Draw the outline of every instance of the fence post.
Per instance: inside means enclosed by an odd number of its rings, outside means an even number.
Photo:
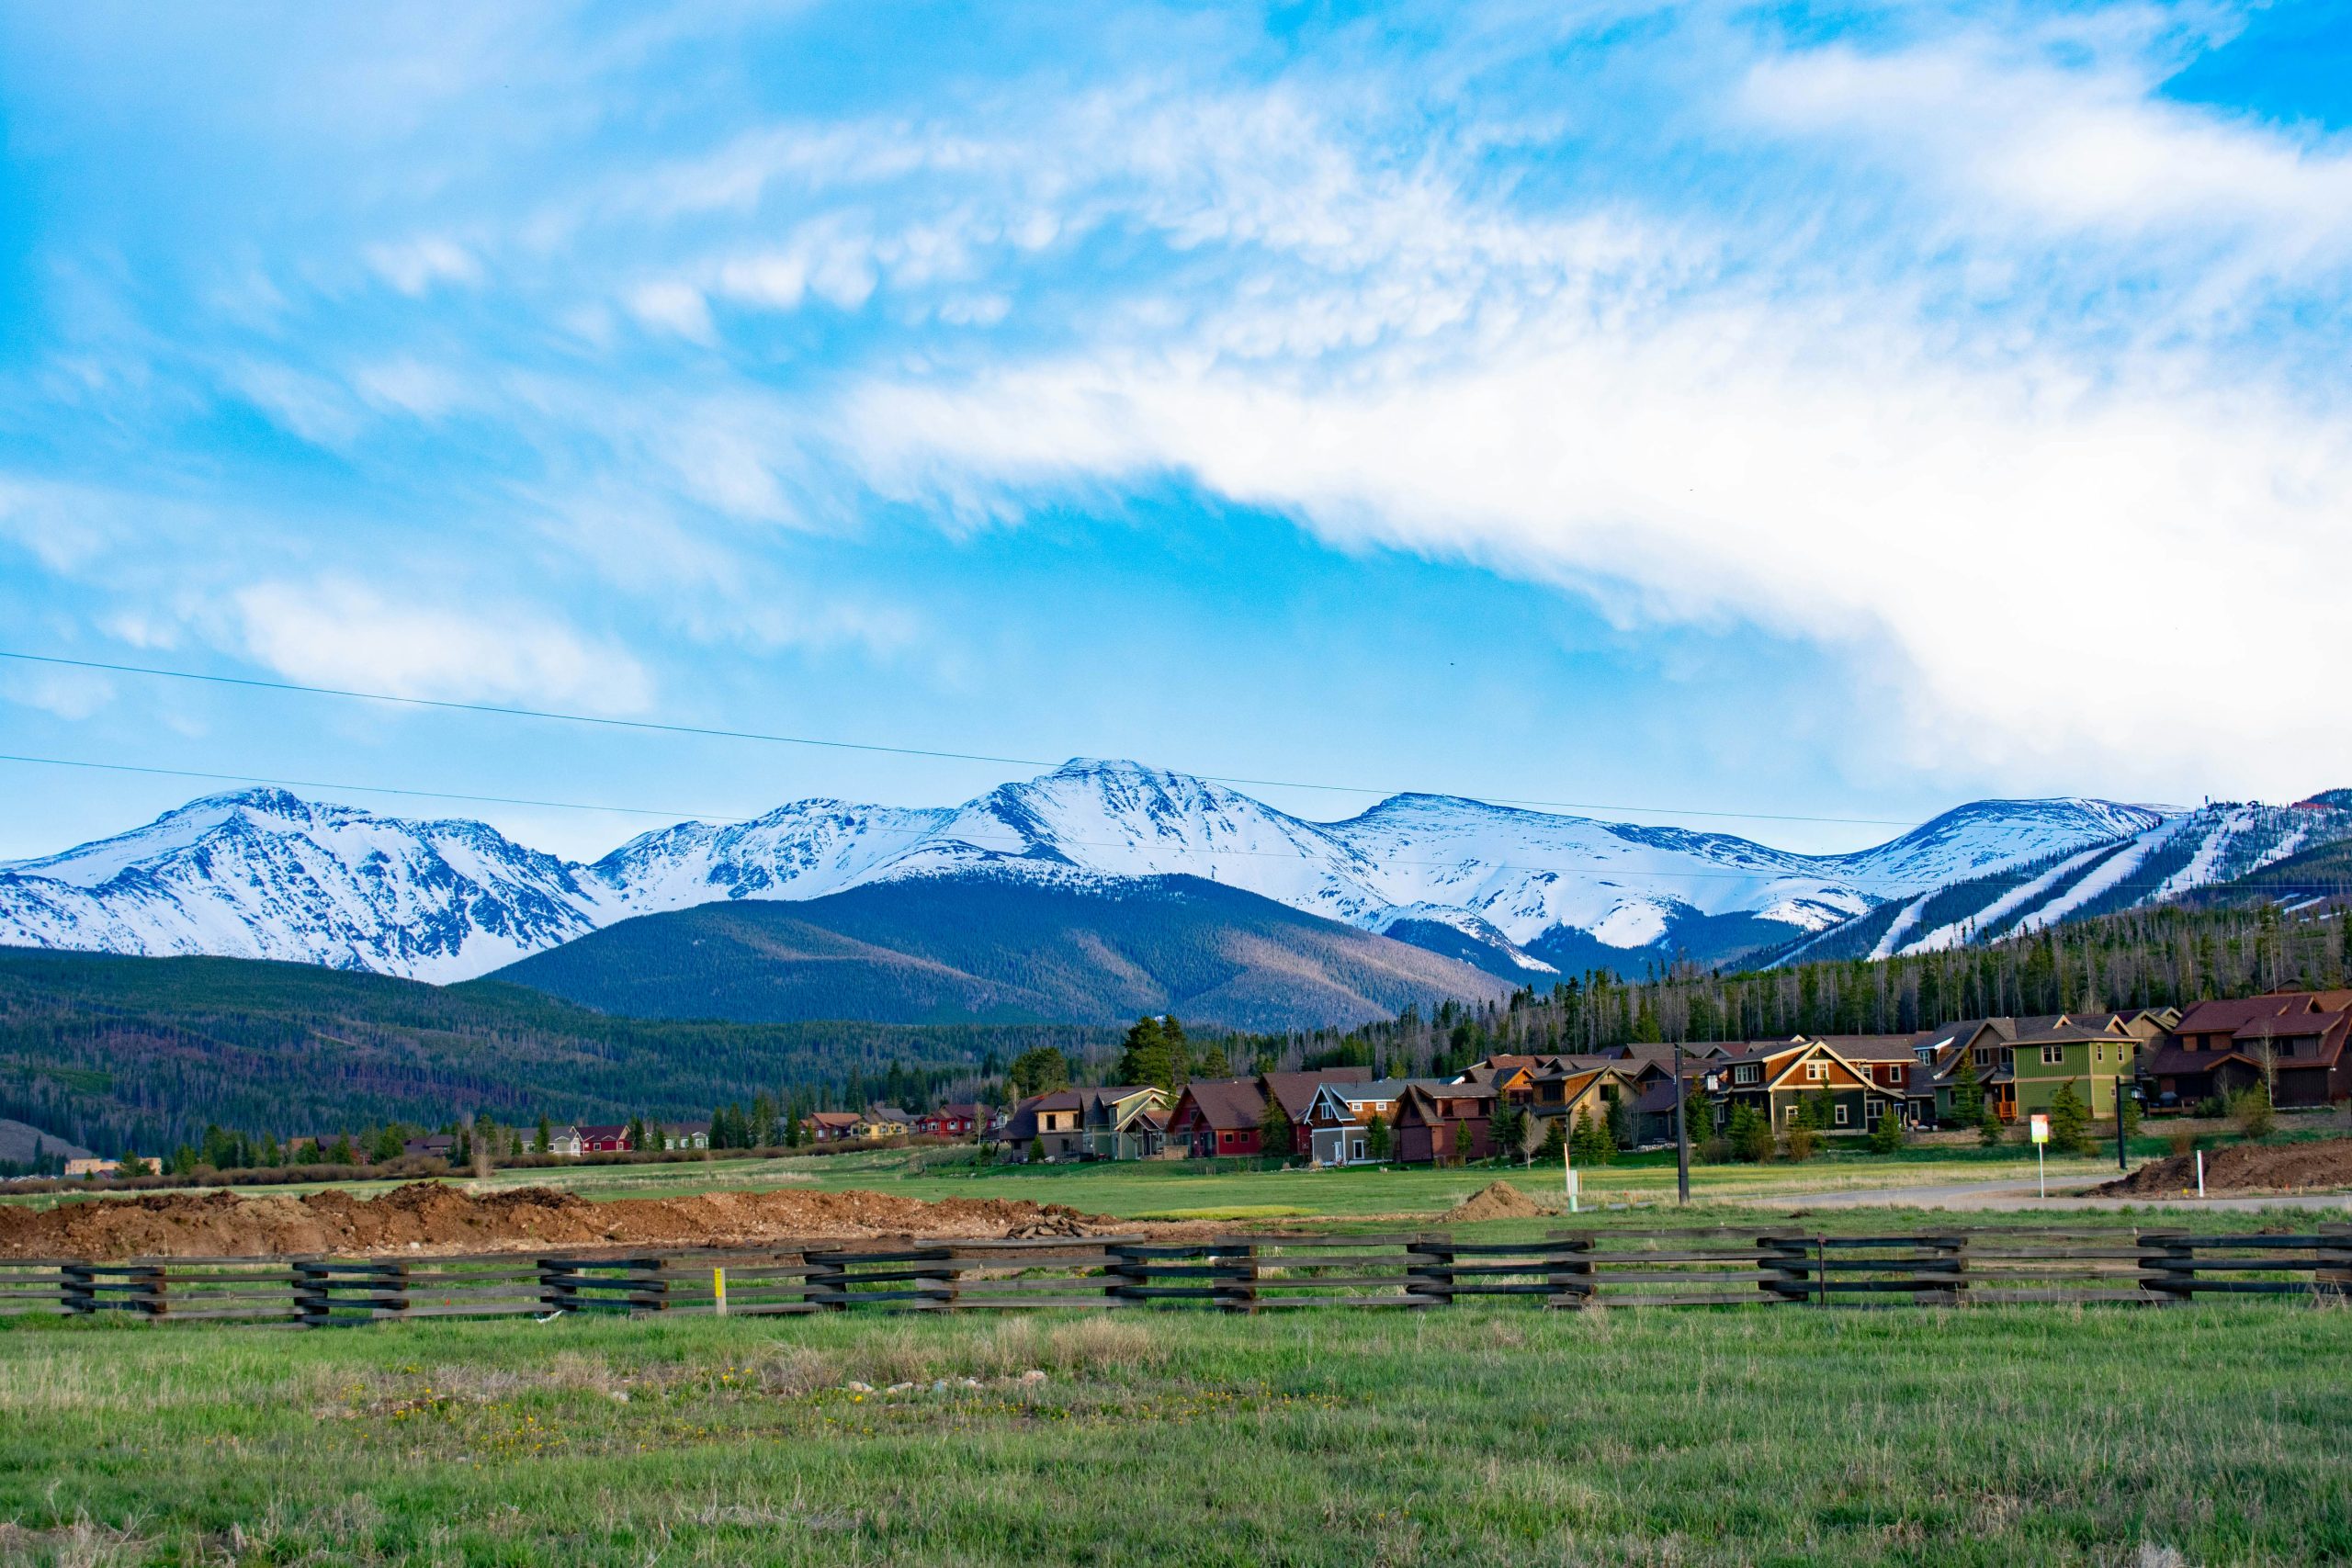
[[[1758,1269],[1774,1276],[1758,1280],[1758,1289],[1776,1303],[1802,1304],[1811,1291],[1812,1268],[1807,1251],[1808,1242],[1801,1236],[1770,1235],[1758,1238]]]
[[[1144,1300],[1138,1293],[1146,1278],[1142,1263],[1130,1246],[1114,1245],[1106,1248],[1108,1259],[1105,1270],[1119,1281],[1109,1289],[1106,1295],[1115,1306],[1138,1304]]]
[[[68,1261],[61,1266],[61,1292],[62,1310],[70,1314],[90,1314],[96,1310],[95,1292],[95,1273],[91,1264]]]
[[[539,1277],[541,1303],[548,1314],[569,1314],[577,1310],[577,1293],[574,1285],[575,1276],[568,1259],[543,1258],[536,1260]]]
[[[1544,1304],[1553,1308],[1583,1309],[1593,1303],[1596,1286],[1594,1267],[1590,1255],[1595,1244],[1591,1235],[1555,1232],[1546,1238],[1556,1244],[1547,1260],[1547,1282],[1551,1291]]]
[[[669,1307],[668,1292],[669,1275],[664,1259],[658,1256],[631,1259],[624,1270],[629,1314],[665,1312]]]
[[[1966,1301],[1969,1239],[1965,1235],[1927,1238],[1928,1245],[1936,1255],[1935,1272],[1949,1278],[1949,1283],[1939,1290],[1924,1291],[1915,1294],[1915,1302],[1923,1304],[1961,1305]]]
[[[1246,1241],[1239,1244],[1238,1251],[1230,1243],[1221,1248],[1218,1261],[1223,1270],[1218,1281],[1220,1292],[1217,1304],[1228,1312],[1254,1314],[1257,1309],[1259,1295],[1260,1266],[1257,1244]]]
[[[2317,1227],[2319,1235],[2327,1239],[2321,1249],[2313,1278],[2314,1300],[2321,1303],[2341,1303],[2352,1297],[2352,1224],[2323,1224]]]
[[[1450,1234],[1432,1233],[1418,1236],[1408,1245],[1408,1293],[1420,1297],[1425,1304],[1451,1305],[1454,1300],[1454,1253]]]
[[[821,1310],[846,1311],[849,1279],[846,1264],[842,1261],[845,1249],[839,1247],[811,1249],[804,1253],[804,1259],[815,1270],[806,1277],[805,1292],[809,1299],[817,1299],[821,1293],[826,1299],[817,1302]]]
[[[2154,1305],[2166,1306],[2187,1305],[2192,1299],[2196,1263],[2193,1248],[2188,1245],[2189,1238],[2183,1233],[2142,1233],[2139,1236],[2142,1289],[2155,1298]]]

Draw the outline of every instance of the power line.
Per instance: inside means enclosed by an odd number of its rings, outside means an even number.
[[[757,817],[429,790],[345,782],[322,782],[0,752],[1,762],[298,789],[316,789],[490,804],[741,824],[760,820]],[[1609,881],[1618,879],[1726,880],[1770,884],[1776,882],[1819,883],[1858,887],[1878,884],[1917,890],[1917,878],[1837,874],[1809,870],[1760,868],[1754,871],[1674,870],[1642,867],[1534,865],[1476,859],[1471,863],[1486,870]],[[1279,851],[1190,847],[1188,853],[1216,859],[1264,858],[1295,861],[1305,857]],[[1016,835],[999,846],[976,834],[941,840],[941,843],[1023,853],[1034,846]],[[1380,856],[1377,864],[1453,870],[1464,863]],[[1056,839],[1073,848],[1134,850],[1133,842]],[[2162,888],[2170,879],[2154,883],[2115,882],[2102,885],[2099,892]],[[938,830],[926,826],[894,835],[914,844]],[[2076,853],[2104,847],[2091,844]],[[2282,884],[2284,891],[2302,890]]]
[[[915,758],[1049,769],[1061,765],[1054,761],[864,742],[430,698],[0,649],[0,659],[51,666],[191,682],[249,689],[357,700],[438,710],[579,724],[613,728]],[[1910,828],[1917,824],[1901,819],[1739,812],[1611,803],[1579,803],[1499,796],[1464,796],[1491,804],[1568,811],[1611,811],[1713,819]],[[1240,787],[1280,788],[1387,797],[1415,792],[1370,786],[1201,773],[1189,776]]]

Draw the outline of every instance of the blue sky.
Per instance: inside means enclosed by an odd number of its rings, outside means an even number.
[[[1780,815],[1911,820],[1982,794],[2285,797],[2352,780],[2340,624],[2352,548],[2352,21],[2331,5],[1545,5],[1243,7],[845,6],[0,8],[0,646],[93,660],[1027,758],[1117,754],[1212,773]],[[738,815],[814,793],[901,803],[959,800],[1023,769],[620,734],[19,666],[0,668],[0,750],[170,768]],[[206,786],[1,763],[0,856],[34,853],[132,824]],[[645,818],[510,807],[476,811],[535,844],[592,853]],[[1883,837],[1868,824],[1692,821],[1811,849]],[[1368,796],[1263,790],[1304,815],[1345,816]]]

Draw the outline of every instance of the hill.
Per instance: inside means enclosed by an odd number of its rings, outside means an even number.
[[[737,901],[631,919],[503,969],[496,976],[594,1008],[650,1018],[707,1016],[757,1022],[848,1016],[900,1023],[1056,1020],[1108,1025],[1169,1010],[1190,1021],[1255,1032],[1360,1023],[1447,1001],[1499,999],[1511,987],[1485,970],[1195,876],[1053,883],[985,875],[901,880],[800,902]]]
[[[1079,1054],[1116,1038],[1113,1031],[1047,1025],[905,1027],[850,1022],[737,1024],[614,1018],[525,987],[484,981],[447,987],[300,964],[215,958],[131,958],[0,948],[0,1115],[107,1153],[191,1143],[206,1123],[278,1135],[338,1133],[395,1120],[433,1126],[487,1109],[502,1121],[527,1124],[542,1113],[560,1121],[619,1122],[635,1113],[687,1119],[755,1093],[828,1089],[884,1094],[899,1085],[970,1084],[1036,1044]]]

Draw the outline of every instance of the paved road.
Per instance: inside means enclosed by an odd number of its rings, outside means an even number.
[[[2083,1190],[2103,1179],[2071,1179],[2052,1182],[2047,1199],[2039,1196],[2035,1182],[2012,1180],[1948,1185],[1839,1190],[1812,1194],[1743,1200],[1751,1206],[1780,1209],[1888,1206],[1966,1211],[2068,1210],[2113,1210],[2160,1205],[2188,1209],[2247,1210],[2276,1209],[2352,1211],[2352,1193],[2194,1198],[2145,1197],[2127,1199],[2082,1196]]]

